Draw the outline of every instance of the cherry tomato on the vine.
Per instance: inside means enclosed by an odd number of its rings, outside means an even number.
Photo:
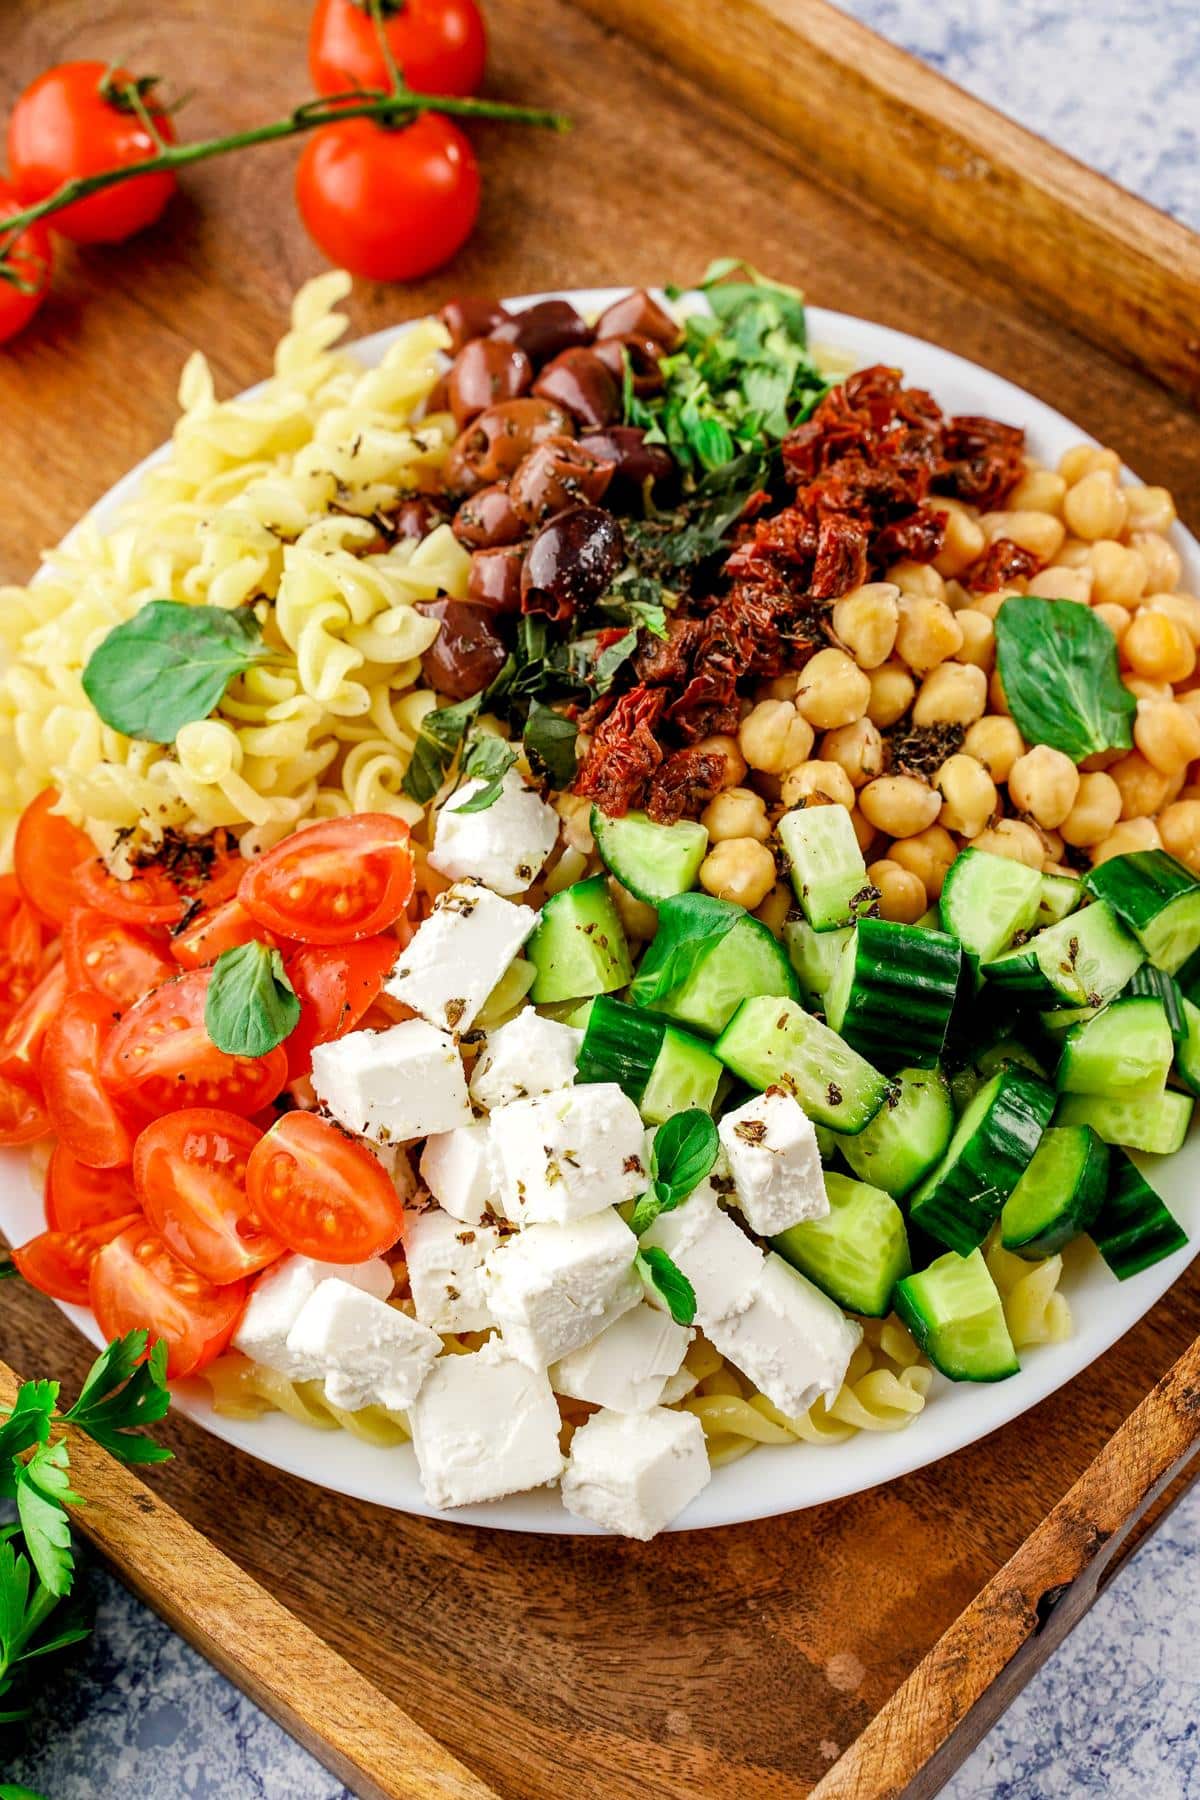
[[[475,225],[480,203],[480,176],[474,152],[461,130],[446,116],[430,112],[395,130],[359,117],[315,131],[299,160],[296,177],[297,202],[307,231],[332,263],[364,278],[385,281],[413,280],[440,267],[460,249]]]
[[[143,162],[157,153],[160,147],[130,98],[131,91],[138,91],[140,107],[162,140],[171,143],[176,136],[169,116],[129,71],[98,61],[72,61],[50,68],[23,92],[9,117],[8,160],[14,187],[26,205],[45,198],[71,179]],[[80,243],[119,242],[156,221],[176,189],[175,176],[166,169],[126,181],[70,205],[54,215],[54,230]]]
[[[49,289],[53,263],[53,255],[49,233],[43,224],[37,223],[26,228],[11,246],[5,245],[4,267],[0,267],[0,344],[14,336],[26,326],[41,306]],[[0,244],[3,244],[3,220],[25,209],[25,204],[8,182],[0,178]]]
[[[410,88],[425,93],[466,96],[476,93],[482,81],[486,56],[486,33],[481,13],[473,0],[385,0],[382,8],[390,51]],[[361,88],[387,88],[389,74],[369,8],[359,0],[318,0],[310,25],[309,66],[316,90],[325,95]]]

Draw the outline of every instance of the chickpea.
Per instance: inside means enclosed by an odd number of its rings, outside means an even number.
[[[863,585],[836,601],[832,610],[832,623],[835,634],[853,656],[860,669],[871,670],[881,665],[891,654],[895,641],[899,617],[899,588],[891,583],[882,582]]]
[[[1065,523],[1076,536],[1092,542],[1104,538],[1118,538],[1126,525],[1127,501],[1114,472],[1106,468],[1094,468],[1069,488],[1063,504]]]
[[[1076,568],[1061,564],[1056,564],[1042,570],[1036,578],[1037,591],[1042,597],[1066,599],[1087,604],[1092,597],[1094,578],[1092,570],[1084,566]]]
[[[1047,511],[1012,511],[989,512],[983,516],[981,523],[990,543],[1004,537],[1032,553],[1044,562],[1052,562],[1062,547],[1066,536],[1066,528],[1061,519]]]
[[[958,652],[963,640],[963,632],[955,616],[943,599],[903,593],[899,603],[900,615],[895,648],[898,656],[918,675],[924,675]]]
[[[995,654],[995,638],[993,621],[983,612],[973,607],[964,607],[955,614],[963,634],[963,642],[959,652],[961,662],[973,665],[988,675],[993,667]]]
[[[1100,539],[1093,545],[1091,559],[1093,575],[1092,602],[1118,604],[1132,609],[1143,596],[1149,577],[1149,568],[1138,550],[1128,547],[1113,539]]]
[[[1106,839],[1091,851],[1092,865],[1097,865],[1113,857],[1162,847],[1162,841],[1155,821],[1149,818],[1121,820]]]
[[[945,529],[942,547],[932,565],[942,577],[954,577],[965,571],[983,552],[986,542],[984,530],[974,515],[961,502],[939,499],[934,502],[934,509],[945,519]]]
[[[871,686],[869,676],[842,650],[831,647],[817,652],[802,669],[795,704],[798,711],[814,728],[826,730],[852,723],[865,713],[870,698]]]
[[[870,672],[870,697],[865,715],[878,727],[884,729],[896,723],[908,710],[915,696],[916,686],[908,670],[900,662],[888,661]]]
[[[608,884],[618,916],[627,936],[639,942],[648,942],[655,934],[658,924],[658,915],[656,909],[632,894],[614,877],[610,876]]]
[[[1060,516],[1068,482],[1063,475],[1046,468],[1034,466],[1021,479],[1008,497],[1010,507],[1019,511],[1029,511]]]
[[[563,822],[563,836],[568,847],[588,857],[596,849],[590,828],[591,800],[563,791],[555,797],[554,806]]]
[[[832,804],[853,808],[855,800],[855,790],[845,770],[836,761],[810,760],[798,765],[784,777],[782,796],[785,806]]]
[[[1115,451],[1088,444],[1081,444],[1065,452],[1059,461],[1059,472],[1069,485],[1075,484],[1084,476],[1097,469],[1106,469],[1114,475],[1119,474],[1120,462]]]
[[[799,680],[798,674],[789,673],[761,682],[755,690],[755,700],[760,702],[766,700],[793,700]]]
[[[1152,766],[1138,749],[1129,752],[1111,765],[1108,773],[1119,789],[1122,797],[1121,820],[1129,820],[1150,816],[1158,812],[1166,800],[1168,777]]]
[[[1170,592],[1177,588],[1182,577],[1182,560],[1178,551],[1167,539],[1153,532],[1130,531],[1129,544],[1137,550],[1145,562],[1148,570],[1148,592]]]
[[[1094,608],[1095,613],[1113,632],[1119,647],[1132,621],[1129,612],[1122,606],[1106,603],[1102,603]]]
[[[1139,700],[1160,701],[1171,701],[1175,697],[1170,683],[1153,681],[1127,673],[1122,678],[1122,685]]]
[[[1159,610],[1143,608],[1136,613],[1121,643],[1122,661],[1136,674],[1149,678],[1174,683],[1186,680],[1196,667],[1197,649],[1190,637],[1176,619]]]
[[[974,602],[974,595],[956,579],[947,579],[945,586],[944,599],[951,610],[957,614],[963,608],[972,606]]]
[[[1006,716],[1011,716],[1000,672],[997,667],[992,673],[989,679],[988,696],[989,705],[993,712]]]
[[[859,793],[859,806],[869,822],[879,830],[899,838],[910,837],[932,825],[937,819],[941,804],[941,795],[926,783],[912,776],[892,775],[880,777],[867,784]]]
[[[694,747],[699,752],[721,754],[726,762],[721,783],[722,788],[740,785],[747,772],[747,765],[735,738],[726,734],[714,734],[698,741]]]
[[[851,812],[851,821],[860,850],[865,854],[869,851],[877,835],[875,828],[856,805]]]
[[[1200,800],[1191,798],[1177,800],[1165,808],[1158,816],[1157,823],[1164,849],[1194,870],[1200,870]]]
[[[1148,596],[1145,603],[1149,610],[1162,613],[1174,620],[1190,638],[1194,645],[1200,646],[1200,600],[1190,594],[1179,592],[1155,592]]]
[[[1119,820],[1122,806],[1121,791],[1116,782],[1106,772],[1094,771],[1081,774],[1075,803],[1059,828],[1065,843],[1081,848],[1091,848],[1105,839]]]
[[[1041,835],[1043,843],[1044,860],[1043,867],[1047,867],[1047,859],[1056,863],[1061,860],[1065,852],[1065,842],[1058,830],[1042,830]]]
[[[885,858],[872,863],[868,869],[868,879],[880,891],[879,907],[881,916],[890,921],[909,924],[915,923],[928,908],[928,898],[919,877],[893,860]]]
[[[1135,746],[1153,767],[1169,777],[1177,774],[1200,755],[1200,720],[1193,711],[1168,698],[1163,700],[1143,699],[1139,701],[1133,732]]]
[[[944,580],[934,566],[910,561],[901,561],[891,566],[887,572],[888,581],[898,586],[902,595],[935,599],[944,599]]]
[[[766,699],[758,702],[741,722],[737,738],[740,751],[749,767],[759,771],[781,773],[808,757],[814,741],[813,729],[806,719],[802,718],[791,701],[783,699]]]
[[[1006,783],[1012,766],[1025,751],[1025,746],[1019,730],[1011,718],[996,714],[987,714],[968,729],[963,741],[962,751],[979,762],[997,783]]]
[[[931,672],[922,684],[913,707],[912,715],[914,724],[922,727],[944,723],[968,725],[983,716],[987,701],[988,678],[984,671],[970,664],[944,662]]]
[[[975,838],[985,827],[997,808],[998,796],[994,780],[982,763],[969,754],[959,753],[950,757],[942,764],[935,777],[935,784],[943,796],[941,820],[944,825],[966,838]]]
[[[760,906],[776,883],[775,859],[768,848],[753,838],[733,838],[717,843],[705,858],[699,872],[700,882],[706,891],[720,898],[734,902],[752,910]]]
[[[1171,492],[1164,487],[1133,484],[1125,489],[1128,512],[1129,532],[1143,532],[1166,533],[1176,521],[1177,513]]]
[[[822,759],[839,764],[845,772],[853,787],[857,788],[881,773],[883,764],[883,750],[882,739],[878,729],[869,718],[864,717],[851,724],[845,725],[825,734],[820,749]]]
[[[1030,825],[1022,821],[1002,819],[996,825],[983,830],[974,840],[972,847],[1024,863],[1028,867],[1040,870],[1045,859],[1044,847],[1038,832]]]
[[[1004,588],[972,596],[972,608],[983,614],[989,621],[994,622],[1005,602],[1019,591],[1012,588]]]
[[[700,822],[707,828],[711,842],[715,843],[726,839],[748,837],[764,843],[770,836],[770,826],[767,819],[765,802],[761,796],[749,789],[740,786],[724,789],[711,800],[701,815]]]
[[[1058,566],[1070,568],[1083,568],[1091,570],[1091,543],[1076,537],[1069,537],[1058,556]]]
[[[755,916],[768,927],[777,938],[781,936],[784,925],[794,905],[794,896],[790,887],[777,881],[755,912]]]
[[[1062,752],[1045,745],[1036,745],[1016,761],[1010,770],[1008,788],[1010,797],[1019,810],[1030,815],[1039,824],[1049,829],[1056,827],[1066,818],[1077,798],[1080,777],[1075,764]]]
[[[940,896],[946,875],[957,854],[957,847],[949,832],[939,823],[915,835],[894,841],[888,852],[888,858],[919,877],[930,901]]]

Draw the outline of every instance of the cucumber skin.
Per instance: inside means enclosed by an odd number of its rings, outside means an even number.
[[[708,845],[708,833],[705,827],[691,821],[681,821],[675,825],[657,825],[641,814],[629,814],[622,818],[609,818],[594,804],[588,820],[597,849],[605,865],[620,883],[637,898],[652,906],[693,888]],[[659,882],[645,882],[636,866],[640,858],[628,858],[621,849],[622,840],[630,834],[626,828],[631,825],[640,828],[653,841],[654,833],[677,834],[674,847],[680,847],[681,877]],[[686,855],[682,854],[681,838],[685,832],[690,840],[690,847]],[[670,842],[669,838],[658,840],[665,845]]]
[[[659,1015],[648,1014],[604,994],[594,998],[577,1059],[576,1079],[583,1083],[617,1083],[635,1104],[639,1103],[661,1049],[667,1027]]]
[[[1128,1157],[1119,1151],[1115,1154],[1106,1199],[1089,1233],[1109,1269],[1122,1281],[1156,1264],[1188,1243],[1188,1236],[1168,1208]]]
[[[1036,1079],[1009,1066],[993,1078],[994,1092],[981,1120],[952,1162],[948,1162],[954,1142],[942,1162],[918,1189],[910,1204],[911,1221],[963,1256],[981,1244],[1034,1153],[1054,1110],[1055,1092]]]
[[[772,1248],[846,1310],[866,1317],[886,1317],[890,1311],[895,1283],[911,1271],[912,1265],[902,1211],[881,1188],[840,1175],[827,1173],[825,1180],[832,1210],[826,1218],[803,1222],[771,1239]],[[823,1246],[837,1237],[837,1220],[852,1211],[872,1216],[875,1263],[874,1279],[864,1271],[862,1280],[840,1278],[841,1271],[829,1268],[830,1260],[822,1254]]]
[[[526,946],[526,956],[538,970],[529,995],[534,1004],[586,999],[593,994],[621,989],[632,979],[633,971],[626,938],[604,876],[595,876],[561,890],[544,903],[541,917]],[[564,963],[570,966],[570,957],[563,954],[567,946],[554,940],[567,935],[588,938],[587,957],[596,965],[602,959],[609,963],[608,973],[585,976],[582,989],[564,977]],[[595,916],[585,925],[570,916],[580,912],[581,901]]]
[[[887,1191],[895,1200],[906,1197],[941,1160],[954,1132],[955,1116],[948,1083],[939,1071],[904,1069],[895,1074],[902,1093],[916,1087],[921,1093],[915,1106],[906,1107],[904,1099],[893,1109],[890,1098],[859,1135],[836,1138],[842,1155],[860,1181]],[[901,1108],[914,1116],[917,1130],[926,1131],[932,1127],[939,1141],[933,1152],[907,1151],[904,1145],[889,1146],[889,1121]],[[882,1138],[882,1150],[875,1147]]]
[[[979,1258],[979,1264],[993,1290],[1008,1353],[1002,1364],[969,1370],[946,1354],[941,1342],[942,1330],[930,1321],[924,1309],[923,1290],[931,1273],[936,1276],[941,1257],[924,1270],[898,1281],[894,1293],[895,1310],[920,1348],[938,1371],[954,1381],[992,1382],[1005,1379],[1019,1372],[1019,1364],[1004,1318],[1002,1300],[979,1251],[976,1247],[969,1255]]]
[[[1153,1097],[1164,1086],[1172,1061],[1173,1042],[1163,1002],[1149,995],[1134,995],[1115,999],[1096,1016],[1073,1026],[1065,1036],[1054,1082],[1060,1092],[1087,1093],[1125,1099]],[[1163,1052],[1150,1068],[1143,1059],[1140,1066],[1148,1071],[1140,1081],[1118,1082],[1120,1053],[1092,1047],[1113,1028],[1128,1028],[1131,1043],[1142,1021],[1162,1040],[1155,1048]]]
[[[1161,849],[1135,852],[1109,859],[1093,868],[1084,878],[1084,884],[1090,893],[1104,900],[1150,954],[1145,936],[1152,935],[1155,922],[1172,905],[1191,896],[1200,904],[1200,883],[1188,867]],[[1172,975],[1189,961],[1197,946],[1190,951],[1186,950],[1172,965],[1150,958]]]
[[[1082,1163],[1072,1191],[1058,1211],[1042,1228],[1031,1235],[1022,1236],[1010,1218],[1010,1210],[1020,1185],[1019,1181],[1001,1213],[1001,1246],[1029,1261],[1039,1261],[1055,1254],[1067,1244],[1090,1229],[1103,1205],[1108,1183],[1110,1159],[1109,1148],[1090,1127],[1049,1127],[1043,1136],[1039,1152],[1055,1130],[1078,1130],[1087,1134]],[[1034,1153],[1029,1169],[1036,1167],[1038,1152]]]
[[[796,1000],[757,995],[743,1001],[714,1045],[714,1052],[736,1076],[761,1090],[776,1084],[792,1092],[814,1123],[830,1126],[842,1136],[854,1136],[864,1128],[886,1102],[888,1081],[824,1024],[805,1012]],[[798,1025],[809,1049],[824,1048],[825,1054],[850,1059],[849,1074],[867,1090],[848,1122],[840,1109],[846,1104],[843,1086],[830,1078],[824,1099],[816,1090],[803,1091],[788,1066],[794,1059],[788,1052],[794,1028]],[[747,1008],[756,1008],[753,1017],[760,1030],[752,1055],[739,1050],[736,1044],[751,1020]]]
[[[948,934],[880,920],[860,920],[853,943],[854,966],[847,1008],[837,1029],[849,1044],[875,1065],[890,1069],[902,1064],[932,1069],[941,1056],[961,977],[963,954],[959,941]]]
[[[1120,992],[1144,958],[1142,946],[1105,902],[1097,901],[1089,908],[1068,915],[1063,920],[1034,934],[1020,950],[1006,952],[1002,957],[983,965],[982,972],[986,980],[1016,996],[1046,997],[1051,1005],[1103,1004]],[[1115,980],[1106,975],[1103,987],[1084,988],[1076,960],[1082,940],[1086,958],[1095,959],[1090,940],[1105,928],[1115,933],[1114,956],[1119,943],[1127,966]],[[1038,954],[1049,946],[1057,979],[1046,973]],[[1102,914],[1095,911],[1097,906],[1105,908]]]
[[[730,908],[739,915],[730,928],[676,986],[650,1001],[639,997],[638,985],[644,976],[654,974],[678,940],[672,926],[672,901],[665,901],[660,909],[658,931],[643,955],[630,995],[633,1004],[660,1014],[688,1029],[714,1038],[724,1030],[746,998],[769,995],[798,1001],[799,987],[787,953],[763,923],[733,903],[717,901],[706,895],[675,897],[680,900],[707,901],[715,908]],[[740,938],[747,955],[753,947],[756,958],[769,973],[761,977],[771,985],[760,985],[757,973],[737,995],[727,1014],[719,1020],[701,1003],[704,992],[704,969],[714,957],[723,959],[731,941]]]
[[[977,962],[985,960],[984,951],[990,947],[973,942],[969,919],[962,916],[957,891],[960,886],[969,889],[975,879],[984,879],[986,872],[985,857],[990,864],[1005,861],[988,853],[967,847],[958,856],[947,873],[939,903],[939,911],[943,930],[958,939],[968,954]],[[1018,931],[1027,930],[1033,925],[1042,892],[1040,873],[1030,870],[1027,883],[1014,875],[1009,877],[1017,885],[1026,886],[1028,890],[1021,905],[1012,913],[1013,923],[1001,951]],[[965,897],[967,913],[971,911],[969,892]],[[1001,950],[991,950],[993,957]]]

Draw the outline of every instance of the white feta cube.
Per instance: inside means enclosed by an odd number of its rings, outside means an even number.
[[[660,1246],[689,1280],[697,1297],[696,1325],[710,1335],[712,1325],[749,1307],[763,1262],[763,1253],[719,1206],[711,1182],[705,1181],[673,1211],[661,1213],[641,1236],[642,1247]]]
[[[421,1176],[430,1192],[448,1214],[466,1223],[479,1223],[488,1210],[500,1212],[490,1147],[490,1131],[487,1122],[483,1122],[436,1134],[427,1139],[419,1164]]]
[[[861,1326],[844,1315],[836,1303],[775,1253],[767,1254],[748,1306],[734,1315],[709,1323],[704,1329],[715,1348],[788,1416],[795,1417],[808,1410],[821,1395],[830,1400],[842,1385],[849,1361],[862,1336]]]
[[[518,1223],[565,1223],[639,1196],[649,1184],[643,1154],[643,1126],[636,1107],[614,1082],[581,1086],[510,1103],[491,1113],[491,1143],[502,1201],[508,1217]]]
[[[374,1405],[401,1412],[410,1405],[443,1346],[435,1332],[394,1307],[338,1278],[322,1281],[301,1310],[286,1341],[289,1352],[319,1366],[330,1404],[348,1412]]]
[[[257,1280],[232,1341],[232,1347],[253,1361],[295,1380],[316,1378],[320,1368],[288,1350],[287,1338],[300,1312],[321,1282],[334,1277],[384,1301],[395,1286],[391,1269],[381,1257],[357,1264],[337,1264],[318,1261],[299,1255],[288,1255],[272,1266]]]
[[[551,1367],[551,1385],[558,1393],[618,1412],[642,1412],[660,1403],[668,1381],[679,1371],[693,1333],[656,1307],[642,1302],[621,1316],[588,1343]]]
[[[502,898],[477,882],[458,882],[439,897],[430,916],[418,927],[384,986],[384,991],[442,1029],[460,1033],[468,1030],[487,998],[536,926],[539,914],[533,909]]]
[[[484,1293],[508,1349],[531,1368],[544,1369],[585,1344],[642,1298],[642,1283],[633,1266],[638,1240],[614,1210],[610,1208],[573,1223],[533,1225],[502,1240],[485,1262]]]
[[[423,1212],[405,1212],[403,1242],[410,1288],[418,1320],[439,1332],[479,1331],[489,1328],[493,1322],[483,1289],[484,1258],[499,1245],[499,1234],[495,1227],[469,1225],[443,1211],[431,1209]]]
[[[494,1339],[472,1354],[443,1356],[435,1364],[407,1415],[423,1487],[431,1506],[452,1507],[491,1500],[557,1481],[565,1464],[559,1446],[560,1416],[545,1371],[531,1371]]]
[[[648,1541],[675,1519],[709,1483],[711,1472],[702,1427],[695,1415],[656,1408],[642,1413],[598,1412],[575,1432],[562,1482],[562,1501],[570,1512],[626,1537]]]
[[[516,1017],[486,1034],[485,1046],[476,1063],[469,1085],[472,1100],[491,1111],[519,1099],[542,1095],[571,1086],[575,1080],[577,1056],[584,1032],[539,1015],[533,1007],[526,1007]]]
[[[778,1088],[756,1095],[720,1120],[718,1133],[734,1185],[737,1203],[752,1231],[771,1237],[801,1222],[827,1216],[830,1210],[815,1129],[795,1098]]]
[[[453,881],[470,877],[485,883],[498,894],[511,895],[523,892],[536,879],[557,841],[560,823],[558,815],[524,780],[515,768],[506,772],[499,796],[485,810],[469,813],[461,808],[487,784],[477,778],[465,781],[438,813],[430,865]]]
[[[474,1122],[461,1059],[453,1037],[420,1019],[409,1019],[381,1031],[357,1031],[312,1050],[312,1080],[315,1093],[334,1118],[351,1131],[383,1144],[408,1141]]]

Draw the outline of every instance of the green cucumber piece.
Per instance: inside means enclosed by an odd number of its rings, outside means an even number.
[[[1163,1003],[1146,995],[1116,998],[1093,1017],[1073,1026],[1065,1037],[1055,1078],[1059,1091],[1125,1098],[1152,1097],[1164,1087],[1172,1062],[1174,1043]]]
[[[698,822],[683,820],[671,825],[654,823],[644,812],[634,811],[617,818],[610,818],[593,805],[589,823],[601,859],[627,890],[654,907],[664,900],[692,889],[708,847],[708,830]]]
[[[1188,1235],[1130,1158],[1119,1151],[1113,1154],[1107,1194],[1099,1213],[1090,1230],[1090,1236],[1108,1267],[1122,1281],[1157,1263],[1188,1244]]]
[[[1019,1364],[1005,1318],[1002,1300],[979,1249],[963,1257],[951,1252],[936,1259],[928,1267],[899,1281],[895,1291],[896,1311],[934,1367],[953,1380],[990,1381],[1004,1379],[1018,1372]]]
[[[733,1073],[760,1090],[777,1084],[792,1094],[814,1122],[831,1127],[842,1134],[853,1135],[861,1131],[884,1105],[889,1082],[827,1026],[804,1011],[797,1001],[764,997],[745,999],[714,1046],[715,1053]]]
[[[711,1113],[725,1070],[707,1043],[673,1025],[666,1025],[660,1050],[645,1086],[639,1105],[642,1116],[649,1124],[661,1124],[676,1113],[693,1107]]]
[[[1125,996],[1150,997],[1159,1001],[1164,1009],[1172,1036],[1177,1043],[1186,1036],[1187,1030],[1183,1010],[1183,994],[1176,979],[1148,962],[1144,963],[1134,972],[1125,990]]]
[[[912,1221],[938,1240],[964,1255],[981,1243],[1030,1160],[1054,1109],[1053,1090],[1021,1069],[1004,1066],[974,1095],[959,1121],[941,1163],[923,1181],[911,1198],[909,1210]]]
[[[783,941],[798,981],[801,998],[809,1005],[820,1010],[842,950],[853,934],[853,927],[846,927],[818,932],[801,916],[787,918],[783,927]]]
[[[1054,1255],[1067,1243],[1090,1228],[1105,1198],[1109,1164],[1109,1148],[1088,1126],[1052,1126],[1046,1129],[1028,1166],[1005,1203],[1001,1216],[1002,1247],[1032,1261]]]
[[[894,1284],[910,1272],[912,1265],[903,1215],[891,1197],[879,1188],[839,1174],[827,1173],[824,1180],[831,1210],[827,1216],[797,1224],[772,1239],[772,1247],[848,1312],[882,1318],[891,1311]]]
[[[1200,947],[1200,881],[1186,865],[1161,850],[1149,850],[1111,858],[1090,870],[1083,883],[1089,892],[1106,903],[1143,946],[1147,959],[1170,975],[1181,969]]]
[[[1108,1143],[1159,1155],[1173,1154],[1185,1141],[1195,1102],[1191,1096],[1166,1089],[1153,1097],[1128,1099],[1066,1093],[1060,1099],[1055,1122],[1062,1124],[1088,1124]]]
[[[1038,908],[1034,923],[1035,928],[1057,923],[1077,909],[1085,896],[1082,882],[1072,877],[1045,873],[1041,877],[1041,890]]]
[[[929,930],[942,930],[940,908],[936,901],[914,922],[918,928]]]
[[[839,805],[798,808],[783,815],[778,824],[778,834],[789,861],[794,890],[808,923],[818,932],[843,928],[874,903],[878,896],[868,881],[863,853],[856,838],[848,809]]]
[[[942,1157],[954,1131],[955,1113],[946,1079],[939,1070],[908,1068],[899,1071],[890,1083],[885,1103],[859,1134],[835,1139],[842,1155],[861,1180],[879,1186],[895,1199],[903,1198]]]
[[[676,1112],[692,1107],[710,1110],[725,1069],[703,1041],[669,1024],[661,1017],[602,994],[593,999],[577,1061],[577,1079],[581,1082],[616,1082],[635,1103],[648,1123],[661,1123]]]
[[[961,976],[963,953],[958,941],[947,934],[880,919],[861,918],[845,948],[826,994],[826,1022],[873,1063],[886,1069],[904,1063],[920,1067],[935,1067],[941,1055]]]
[[[786,952],[767,927],[738,905],[703,894],[688,894],[667,899],[660,905],[658,929],[643,957],[629,995],[632,1001],[711,1036],[718,1036],[745,998],[767,994],[795,999],[799,989]],[[664,990],[663,983],[677,976],[672,986]]]
[[[1181,996],[1182,1017],[1184,1026],[1183,1035],[1177,1040],[1175,1068],[1178,1079],[1191,1094],[1200,1096],[1200,1009],[1190,1000]]]
[[[632,978],[633,971],[626,938],[604,875],[599,875],[563,889],[545,901],[538,924],[528,942],[525,954],[538,971],[529,995],[535,1004],[578,999],[623,988]]]
[[[1100,1006],[1120,992],[1144,958],[1142,947],[1124,927],[1108,904],[1100,900],[1034,935],[1024,944],[983,965],[984,978],[1017,994],[1028,994],[1034,1002]]]
[[[1084,1006],[1059,1008],[1041,1012],[1039,1018],[1040,1027],[1057,1051],[1068,1033],[1075,1025],[1097,1016],[1101,1008]]]
[[[586,1029],[594,1002],[594,997],[583,999],[573,999],[545,1004],[538,1009],[544,1016],[579,1029]]]
[[[983,964],[994,960],[1019,934],[1033,927],[1042,895],[1042,874],[1014,860],[968,847],[959,854],[947,873],[939,902],[942,929],[959,940],[965,950]]]

